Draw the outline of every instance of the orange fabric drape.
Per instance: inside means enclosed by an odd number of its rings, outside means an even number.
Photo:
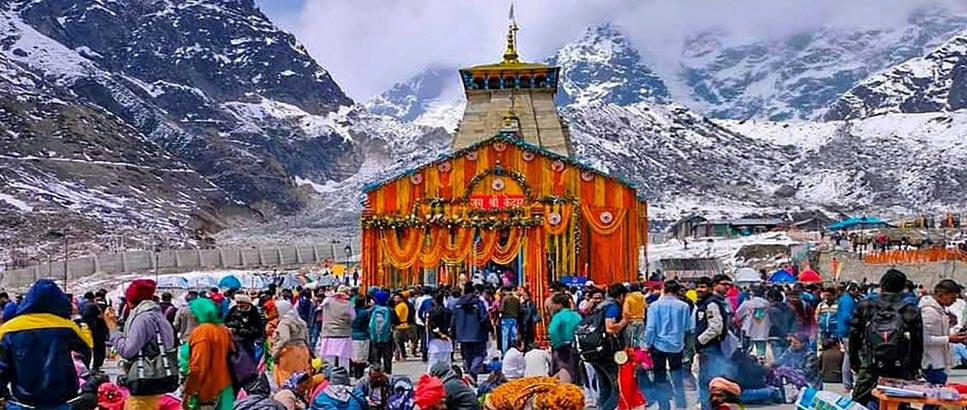
[[[543,222],[545,231],[550,235],[560,235],[567,231],[568,226],[572,211],[573,205],[569,204],[559,205],[549,205],[545,206]],[[556,225],[550,224],[548,216],[553,212],[557,212],[561,217],[560,223]]]
[[[499,231],[485,229],[477,232],[481,239],[480,242],[474,245],[473,250],[473,263],[478,267],[486,265],[491,260],[497,243],[499,238]]]
[[[595,233],[602,235],[610,235],[619,229],[625,223],[624,219],[627,212],[627,208],[612,208],[608,209],[592,208],[585,204],[582,208],[584,219]],[[610,223],[605,223],[600,220],[600,216],[603,211],[611,212],[613,217]]]
[[[443,241],[448,240],[449,234],[445,228],[433,228],[430,232],[426,234],[422,244],[422,249],[420,253],[420,266],[424,268],[434,268],[439,266],[443,252]]]
[[[893,250],[868,254],[864,257],[865,263],[876,264],[892,264],[915,263],[960,260],[967,262],[967,255],[955,249],[937,248],[930,248],[919,250]]]
[[[521,248],[521,244],[524,237],[524,228],[511,228],[506,243],[502,246],[497,240],[492,255],[492,260],[497,263],[503,265],[509,265],[516,259],[520,252]],[[499,236],[499,232],[498,234],[494,236]]]
[[[381,233],[383,246],[386,255],[390,264],[397,269],[405,270],[410,268],[416,263],[420,256],[419,249],[422,245],[423,233],[420,229],[414,228],[404,228],[402,238],[397,238],[396,231],[386,231]]]
[[[442,254],[441,258],[445,263],[453,265],[462,264],[466,258],[471,252],[473,245],[473,228],[456,228],[456,235],[448,235],[446,240],[441,240]]]

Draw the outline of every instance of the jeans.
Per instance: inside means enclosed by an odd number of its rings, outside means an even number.
[[[487,350],[486,346],[487,342],[461,342],[460,347],[464,362],[464,372],[469,375],[472,379],[476,379],[477,375],[484,372],[483,366],[485,359]]]
[[[728,367],[728,361],[726,361],[720,346],[707,346],[703,351],[698,353],[699,361],[699,378],[698,382],[699,398],[702,410],[710,410],[710,394],[709,385],[710,381],[716,377],[725,376],[729,376]]]
[[[310,351],[314,351],[316,349],[319,338],[321,331],[321,323],[317,322],[312,322],[310,330],[309,339],[309,345]],[[271,337],[271,335],[268,336]]]
[[[392,374],[393,363],[394,345],[392,341],[387,342],[371,342],[371,354],[372,364],[376,364],[381,365],[386,374]]]
[[[617,385],[618,369],[617,364],[612,361],[611,363],[592,364],[597,380],[598,397],[597,402],[597,409],[602,410],[611,410],[617,408],[618,400],[618,392]]]
[[[640,367],[636,370],[635,374],[639,389],[646,400],[648,405],[650,405],[657,402],[657,396],[655,390],[655,383],[654,383],[651,371],[643,368],[644,367]]]
[[[746,389],[742,390],[739,399],[744,404],[754,404],[767,405],[776,403],[776,398],[779,394],[775,388],[765,387],[767,388],[755,389]]]
[[[955,361],[955,366],[963,366],[967,361],[967,346],[961,343],[950,344]]]
[[[670,410],[670,398],[674,398],[676,409],[685,409],[687,405],[685,397],[684,382],[682,371],[682,353],[669,353],[654,349],[649,352],[654,363],[653,371],[654,375],[654,390],[658,404],[660,410]],[[669,380],[669,371],[671,377]]]
[[[946,374],[945,369],[934,369],[924,369],[923,374],[924,378],[928,383],[936,385],[945,385],[948,379],[948,375]],[[935,405],[924,405],[922,410],[937,410],[939,407]]]
[[[427,344],[427,338],[426,327],[422,325],[415,325],[417,341],[414,341],[414,346],[419,342],[419,350],[421,354],[421,358],[424,362],[428,360]]]
[[[853,389],[853,376],[850,365],[850,357],[847,346],[848,346],[848,340],[844,339],[842,342],[844,347],[844,358],[841,371],[842,371],[842,380],[843,388],[848,391]]]
[[[638,319],[636,320],[631,320],[628,325],[624,333],[625,341],[625,345],[628,347],[635,347],[643,349],[644,347],[644,324],[643,320]]]
[[[505,353],[511,346],[516,346],[518,339],[517,319],[511,318],[505,318],[501,320],[501,354]]]

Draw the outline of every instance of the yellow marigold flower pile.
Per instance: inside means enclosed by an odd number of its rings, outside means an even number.
[[[562,383],[553,377],[525,377],[504,384],[495,388],[487,398],[486,406],[487,410],[520,410],[525,408],[528,403],[532,403],[535,410],[580,410],[584,408],[584,399],[582,390],[573,384]]]

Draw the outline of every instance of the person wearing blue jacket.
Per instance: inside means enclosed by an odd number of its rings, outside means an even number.
[[[0,292],[0,307],[2,307],[2,316],[0,316],[0,322],[5,321],[11,320],[15,317],[18,306],[16,302],[10,299],[9,295],[5,292]]]
[[[850,329],[849,324],[858,299],[860,294],[859,286],[855,283],[850,283],[847,287],[845,292],[841,295],[837,303],[837,334],[841,342],[844,349],[848,348],[848,340]],[[843,385],[845,390],[851,390],[853,383],[853,377],[851,372],[848,352],[844,352],[844,358],[842,368]]]
[[[474,380],[483,369],[483,365],[487,352],[486,344],[488,339],[488,330],[485,326],[489,320],[486,306],[475,292],[473,285],[468,284],[453,310],[451,317],[451,334],[456,342],[460,343],[460,348],[464,361],[464,370]]]
[[[0,386],[7,410],[33,409],[46,410],[69,410],[67,402],[77,396],[80,388],[72,356],[73,351],[89,358],[93,344],[92,335],[70,320],[71,306],[69,299],[53,281],[41,278],[32,286],[16,313],[16,317],[0,326]]]

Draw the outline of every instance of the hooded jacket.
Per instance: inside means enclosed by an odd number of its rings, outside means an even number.
[[[440,379],[443,383],[446,394],[446,408],[449,410],[478,410],[479,407],[476,395],[472,388],[462,381],[448,364],[442,362],[438,362],[431,367],[430,372],[431,375]]]
[[[253,306],[246,311],[242,311],[237,305],[230,308],[224,322],[227,327],[233,330],[235,336],[239,342],[244,344],[246,349],[251,349],[250,345],[254,347],[255,342],[264,337],[264,324],[262,323],[261,316],[257,309]]]
[[[94,342],[89,332],[82,331],[75,323],[69,320],[71,308],[68,298],[53,281],[44,279],[36,282],[27,294],[23,302],[18,308],[15,318],[4,323],[0,328],[0,383],[5,398],[11,395],[18,402],[33,406],[58,406],[77,396],[80,387],[71,354],[72,350],[89,356]],[[5,390],[9,383],[11,392]]]
[[[487,308],[479,298],[474,295],[462,295],[454,309],[451,321],[451,334],[456,342],[467,343],[487,341],[487,333],[483,324],[488,320]]]

